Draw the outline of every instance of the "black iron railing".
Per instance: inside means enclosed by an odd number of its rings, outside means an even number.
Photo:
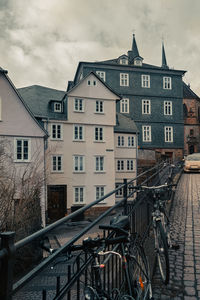
[[[9,299],[35,299],[61,299],[66,295],[66,299],[81,299],[82,287],[89,279],[91,268],[91,257],[82,255],[71,256],[68,250],[71,245],[81,240],[90,230],[95,228],[99,231],[97,225],[104,221],[109,215],[118,212],[129,216],[131,225],[131,232],[137,232],[142,236],[144,243],[148,235],[148,228],[150,220],[150,214],[149,207],[144,197],[137,198],[134,189],[128,189],[137,183],[138,180],[145,179],[141,182],[149,185],[160,184],[165,182],[169,175],[174,176],[170,172],[169,165],[161,163],[141,174],[136,178],[130,181],[124,180],[123,184],[103,197],[89,204],[35,233],[14,244],[15,232],[9,232],[1,233],[0,268],[0,299],[8,300]],[[112,207],[108,209],[91,223],[75,235],[53,253],[44,259],[35,267],[24,276],[14,283],[13,279],[14,263],[17,251],[18,251],[32,242],[39,252],[41,240],[53,230],[63,224],[69,222],[79,214],[85,212],[89,209],[117,192],[119,189],[123,189],[123,198]],[[108,263],[103,275],[105,284],[109,287],[120,284],[120,280],[119,263],[112,258]],[[37,276],[44,273],[47,274],[51,280],[51,287],[45,287],[45,284],[38,284]],[[33,285],[33,291],[30,290]],[[59,259],[62,262],[58,263]]]

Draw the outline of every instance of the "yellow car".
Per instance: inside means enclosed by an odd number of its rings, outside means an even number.
[[[185,158],[184,167],[184,172],[200,172],[200,153],[194,153],[189,155]]]

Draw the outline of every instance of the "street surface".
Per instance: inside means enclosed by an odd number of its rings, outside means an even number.
[[[172,250],[169,251],[170,259],[170,283],[166,286],[161,283],[161,278],[157,269],[153,279],[153,289],[154,299],[165,300],[193,300],[200,299],[200,174],[183,174],[179,182],[172,207],[170,220],[171,220],[172,240],[180,245],[180,249],[176,251]]]

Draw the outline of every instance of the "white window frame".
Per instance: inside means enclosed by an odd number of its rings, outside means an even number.
[[[170,77],[163,77],[163,89],[167,89],[171,90],[172,88],[172,78]]]
[[[143,125],[145,126],[142,126],[142,132],[143,142],[149,142],[153,141],[151,139],[151,126],[147,125]]]
[[[141,76],[141,86],[144,88],[150,88],[150,75],[146,75],[144,74],[142,75]]]
[[[117,143],[118,147],[125,147],[125,137],[121,135],[118,135],[117,138]]]
[[[97,72],[96,70],[96,73],[101,79],[102,80],[105,82],[106,80],[106,75],[105,71],[102,71],[98,70]]]
[[[121,58],[120,59],[120,64],[124,65],[128,65],[128,58],[124,57],[123,57]]]
[[[63,126],[62,124],[58,124],[55,123],[51,124],[51,140],[62,140],[63,138]]]
[[[96,126],[94,129],[94,141],[97,142],[103,142],[104,140],[104,128],[99,126]]]
[[[117,164],[116,168],[119,173],[120,171],[123,172],[125,171],[125,160],[123,159],[117,159]]]
[[[84,141],[84,129],[85,129],[83,125],[74,124],[73,129],[73,140],[76,141]],[[76,132],[77,129],[77,134]]]
[[[73,155],[73,171],[77,173],[80,173],[85,171],[85,156],[83,155]]]
[[[164,101],[164,115],[172,115],[172,101]]]
[[[51,166],[52,173],[56,173],[63,172],[63,156],[59,154],[54,154],[56,155],[52,155],[52,168]]]
[[[95,156],[95,172],[105,172],[104,165],[105,161],[105,157],[104,156],[98,155],[99,156]]]
[[[135,147],[135,136],[128,136],[128,147]]]
[[[104,113],[104,101],[100,100],[96,100],[95,107],[95,113],[101,114]]]
[[[165,142],[169,143],[173,143],[173,127],[171,126],[165,126],[164,128]]]
[[[95,186],[95,199],[98,200],[104,196],[105,194],[105,186],[103,185],[99,185]],[[102,203],[106,200],[103,200],[99,203]]]
[[[54,112],[60,112],[58,113],[62,112],[62,103],[56,102],[54,104]]]
[[[142,102],[142,114],[151,114],[151,100],[145,99],[143,99]]]
[[[73,189],[73,203],[76,204],[85,204],[85,186],[74,186]]]
[[[20,138],[15,138],[14,143],[14,158],[15,162],[30,162],[31,158],[31,140],[28,138],[22,138],[18,137]],[[18,150],[18,142],[22,143],[21,144],[21,149],[19,154]],[[27,153],[25,152],[25,148],[27,147],[28,149]],[[21,158],[18,158],[18,155],[21,155]],[[25,144],[25,142],[27,142],[27,146]],[[26,157],[27,155],[27,159]]]
[[[134,160],[132,159],[127,159],[126,164],[127,167],[127,171],[132,172],[134,171]]]
[[[123,113],[129,113],[129,98],[124,98],[120,100],[120,112]]]
[[[119,198],[123,197],[123,187],[119,189],[115,194],[117,198]],[[122,183],[115,183],[115,189],[124,184]]]
[[[129,74],[127,73],[120,73],[120,86],[129,86]]]
[[[80,98],[75,98],[74,101],[74,112],[84,112],[84,100]]]

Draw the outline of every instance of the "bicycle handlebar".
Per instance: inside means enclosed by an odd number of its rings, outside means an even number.
[[[112,230],[116,232],[117,233],[121,233],[126,235],[127,237],[129,233],[127,232],[129,231],[124,230],[124,229],[117,226],[111,225],[107,225],[101,224],[103,225],[99,225],[99,229],[108,230]]]
[[[120,236],[113,238],[96,238],[92,239],[91,237],[84,239],[81,245],[74,245],[70,246],[70,250],[72,251],[87,250],[93,249],[97,247],[111,245],[120,243],[127,242],[129,241],[128,237],[123,235],[124,236]]]
[[[134,188],[138,190],[156,190],[163,189],[167,189],[174,186],[175,186],[176,188],[177,184],[162,184],[164,185],[154,186],[141,186],[143,185],[136,187],[138,186],[134,187]]]

